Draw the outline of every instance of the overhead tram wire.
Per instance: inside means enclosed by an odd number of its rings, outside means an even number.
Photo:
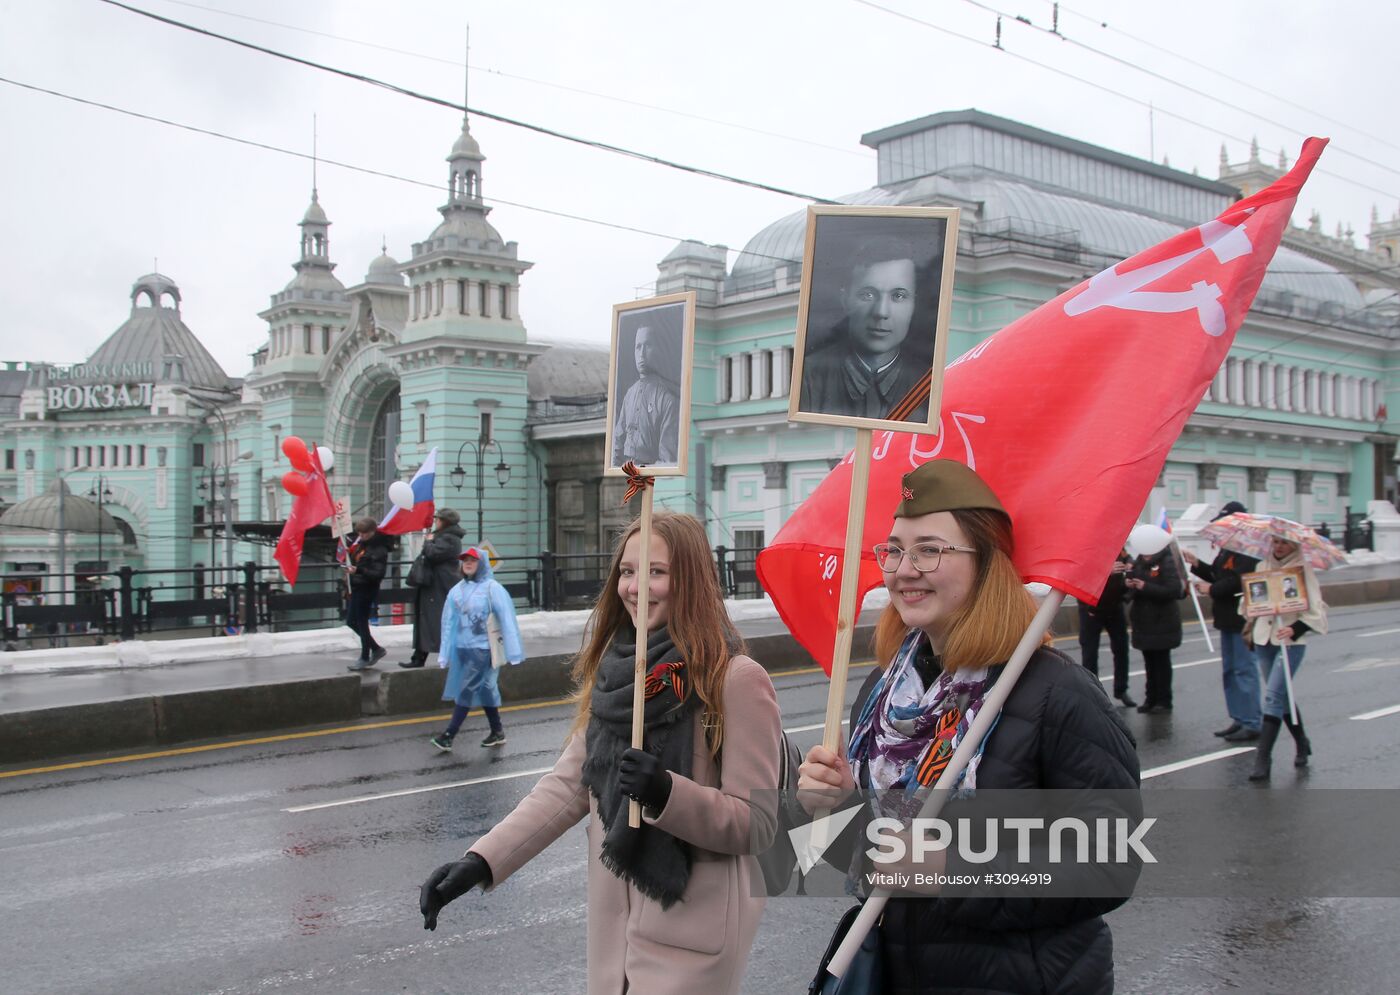
[[[313,158],[311,154],[168,119],[0,76],[0,83],[55,97],[82,105],[108,111],[222,140],[309,161]],[[500,198],[491,197],[492,203],[673,242],[699,240]],[[320,163],[372,176],[436,190],[441,189],[441,184],[319,156]],[[1337,272],[1355,276],[1388,276],[1394,270],[1400,270],[1400,261],[1389,266],[1354,268],[1331,264]],[[1121,261],[1120,255],[1086,246],[1081,249],[1102,268]],[[743,249],[736,250],[755,258],[770,260],[775,264],[802,265],[801,259]],[[1041,244],[1033,239],[1014,235],[998,235],[997,239],[1014,245],[1035,246]],[[1326,276],[1314,270],[1281,269],[1271,267],[1269,273],[1276,275]],[[1036,299],[1014,295],[993,295],[997,299],[1032,301]],[[716,244],[701,242],[709,248],[717,248]]]
[[[100,109],[222,140],[309,161],[313,158],[311,154],[184,123],[0,76],[1,83]],[[547,215],[674,242],[699,240],[495,197],[490,202]],[[320,156],[318,162],[351,171],[435,190],[439,190],[442,184],[413,178]],[[1386,266],[1349,267],[1334,263],[1328,263],[1339,273],[1355,276],[1388,277],[1394,271],[1400,271],[1400,262]],[[1101,268],[1121,261],[1120,255],[1105,250],[1084,246],[1081,250]],[[735,251],[778,264],[802,265],[801,259],[743,249]],[[1041,244],[1030,237],[1003,234],[996,236],[997,240],[1020,246],[1036,246]],[[1269,274],[1277,275],[1327,276],[1314,270],[1285,269],[1270,267]],[[1036,299],[1014,295],[991,295],[998,299],[1031,301]],[[717,248],[717,244],[701,242],[709,248]]]
[[[317,62],[193,25],[115,0],[99,0],[109,5],[164,24],[300,65],[380,88],[396,94],[561,140],[688,173],[814,203],[835,204],[833,200],[723,173],[611,144],[570,134],[420,92],[366,75]]]
[[[313,158],[311,154],[236,136],[84,98],[0,76],[0,82],[53,97],[218,139],[309,161]],[[534,212],[674,242],[694,240],[675,235],[508,200],[491,196],[490,202]],[[437,190],[442,189],[443,184],[415,179],[384,171],[317,156],[316,162],[368,175]],[[763,256],[779,262],[796,262],[792,260]]]
[[[1248,145],[1252,140],[1204,124],[1189,116],[1175,113],[1153,103],[1130,95],[1011,50],[880,4],[870,0],[853,0],[853,2],[976,45],[983,48],[990,48],[1010,57],[1116,97],[1215,135]],[[1382,189],[1353,178],[1315,166],[1313,173],[1330,177],[1388,198],[1397,198],[1395,191]],[[102,0],[110,3],[116,0]]]
[[[1309,138],[1309,131],[1270,118],[1260,113],[1230,102],[1218,96],[1146,67],[1138,63],[1091,46],[1059,31],[1037,25],[1032,21],[999,9],[979,0],[961,0],[966,4],[993,14],[1013,24],[1020,25],[1048,35],[1124,67],[1131,69],[1229,109],[1257,119],[1274,127]],[[1336,146],[1335,152],[1399,176],[1400,169],[1350,151],[1342,146]]]
[[[212,13],[413,58],[532,84],[707,123],[869,160],[876,158],[874,152],[864,152],[832,145],[794,135],[786,134],[619,96],[481,66],[466,67],[462,61],[409,50],[244,14],[182,0],[164,0],[168,3]]]
[[[1113,26],[1105,20],[1080,13],[1055,0],[1041,0],[1045,3],[1058,8],[1061,13],[1070,15],[1193,66],[1211,73],[1229,82],[1249,89],[1327,122],[1352,131],[1359,135],[1400,152],[1400,145],[1382,137],[1281,96],[1274,92],[1242,79],[1232,76],[1217,68]]]

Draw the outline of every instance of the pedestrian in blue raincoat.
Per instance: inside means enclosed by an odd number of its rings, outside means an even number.
[[[505,660],[513,666],[524,661],[524,655],[512,600],[502,585],[493,579],[488,555],[480,548],[469,548],[459,556],[463,579],[448,593],[442,616],[439,664],[448,670],[443,697],[456,703],[448,727],[429,741],[438,749],[447,752],[471,707],[482,707],[489,722],[490,732],[480,745],[487,747],[501,746],[507,740],[498,714],[501,700],[491,653],[491,626],[497,628],[503,641]]]

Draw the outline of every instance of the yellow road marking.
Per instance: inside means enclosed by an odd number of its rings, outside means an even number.
[[[173,757],[234,748],[292,741],[339,734],[411,725],[441,722],[450,717],[450,713],[440,713],[429,716],[370,723],[297,733],[284,734],[114,757],[103,758],[8,771],[0,771],[0,779],[87,768],[107,765]],[[507,712],[553,707],[570,703],[572,698],[561,698],[547,701],[504,706],[500,711]],[[823,672],[818,666],[771,672],[770,677],[797,676]],[[873,660],[852,664],[853,668],[873,666]]]
[[[370,723],[320,730],[263,737],[137,754],[75,762],[11,771],[0,771],[0,779],[29,775],[200,753],[246,746],[259,745],[369,730],[441,722],[450,717],[450,712],[412,718]],[[569,698],[549,701],[503,706],[500,711],[517,711],[550,707],[568,703]]]

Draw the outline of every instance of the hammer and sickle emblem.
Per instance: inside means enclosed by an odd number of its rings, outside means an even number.
[[[1087,288],[1064,304],[1064,312],[1072,318],[1101,307],[1111,307],[1148,313],[1174,313],[1195,310],[1203,331],[1215,338],[1226,332],[1226,317],[1220,302],[1222,292],[1217,284],[1199,280],[1183,291],[1148,291],[1143,288],[1171,274],[1208,250],[1223,264],[1251,252],[1253,248],[1242,223],[1237,226],[1213,220],[1199,226],[1202,247],[1122,274],[1112,266],[1090,278]]]

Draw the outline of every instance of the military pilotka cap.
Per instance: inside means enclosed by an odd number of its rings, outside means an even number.
[[[942,511],[988,509],[1007,513],[994,493],[978,475],[964,464],[955,460],[937,459],[925,463],[902,477],[901,501],[894,513],[894,518],[911,518]]]

